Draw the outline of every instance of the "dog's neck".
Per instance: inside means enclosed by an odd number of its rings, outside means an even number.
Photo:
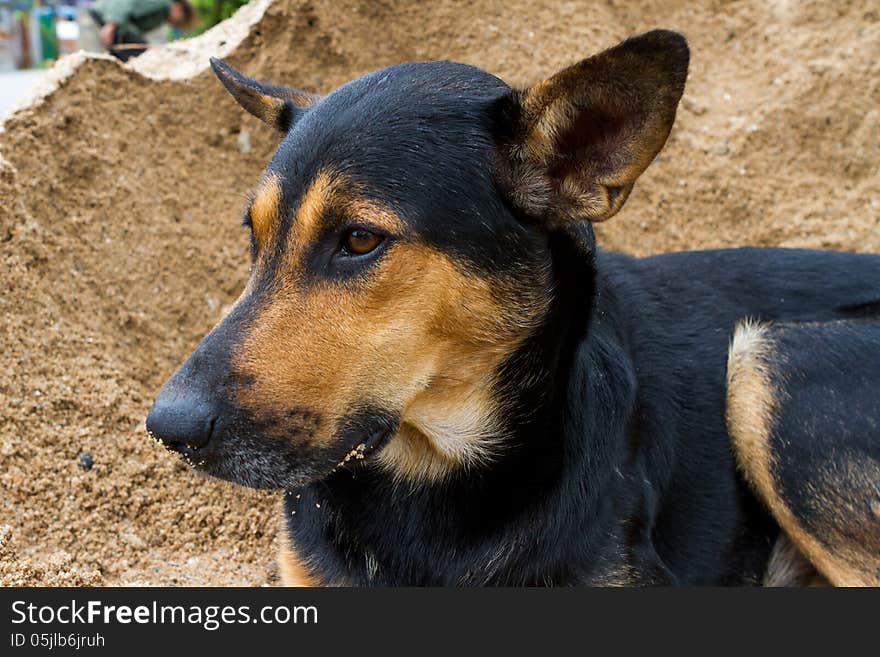
[[[510,320],[520,334],[513,339],[500,337],[482,343],[477,349],[448,352],[443,361],[445,375],[432,375],[428,384],[404,409],[396,436],[376,455],[376,462],[398,481],[407,481],[416,485],[436,483],[452,477],[469,475],[492,466],[510,446],[525,443],[542,423],[544,432],[552,432],[552,420],[559,420],[559,403],[551,397],[562,394],[567,373],[556,371],[564,365],[570,365],[572,345],[581,340],[591,303],[592,253],[574,252],[568,239],[560,238],[550,248],[553,266],[539,265],[541,275],[534,274],[535,287],[519,294],[538,300],[524,304],[529,312]]]
[[[453,441],[478,428],[480,441],[493,446],[493,451],[476,456],[470,468],[458,468],[452,475],[419,483],[401,480],[386,469],[366,463],[354,472],[341,472],[305,493],[303,499],[287,497],[290,527],[297,543],[313,544],[320,541],[328,555],[317,578],[328,583],[540,583],[548,578],[571,579],[564,556],[556,553],[563,545],[581,545],[600,554],[616,552],[607,546],[617,534],[612,525],[614,504],[607,480],[614,467],[607,467],[611,446],[624,443],[620,437],[607,435],[606,421],[622,428],[632,392],[621,389],[633,385],[626,372],[609,369],[611,363],[620,362],[616,338],[605,326],[593,337],[589,327],[596,279],[592,259],[574,251],[563,241],[553,246],[557,292],[545,323],[501,367],[495,378],[500,384],[491,394],[502,400],[507,411],[500,423],[477,424],[473,408],[482,408],[485,401],[462,390],[461,416],[435,415],[431,423],[420,420],[404,423],[407,441],[392,441],[385,450],[397,443],[412,445],[420,440]],[[532,546],[547,553],[537,572],[516,571],[516,550],[526,541],[548,542],[546,547]],[[551,512],[535,512],[536,508],[559,506],[564,489],[595,487],[580,498],[579,508],[557,508]],[[455,538],[465,526],[482,538],[465,550]],[[425,560],[442,553],[446,572]],[[541,518],[556,518],[552,527],[532,527]],[[420,465],[414,460],[410,466],[429,470],[447,463]],[[312,521],[291,514],[307,510]],[[363,559],[352,560],[342,555],[363,553]],[[433,417],[426,407],[415,418]],[[379,564],[376,568],[362,569],[361,563]],[[397,454],[398,458],[417,457],[416,453]],[[602,373],[598,381],[590,381],[590,374]],[[400,549],[403,542],[413,549]]]
[[[430,483],[440,481],[460,469],[480,468],[489,465],[503,447],[505,430],[499,420],[489,376],[483,376],[471,380],[435,383],[432,390],[418,397],[408,408],[396,436],[377,457],[378,463],[397,479]]]

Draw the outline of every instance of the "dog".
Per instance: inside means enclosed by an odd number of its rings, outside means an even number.
[[[592,224],[612,218],[667,140],[686,81],[690,51],[683,35],[659,29],[633,37],[525,89],[514,89],[484,70],[453,62],[405,63],[362,76],[323,97],[250,79],[220,61],[211,60],[216,75],[242,107],[278,130],[282,139],[244,214],[251,236],[252,268],[242,296],[163,387],[147,417],[147,431],[204,473],[250,487],[284,491],[280,568],[285,585],[694,585],[880,583],[877,401],[880,291],[880,255],[753,248],[676,253],[638,259],[597,248]]]

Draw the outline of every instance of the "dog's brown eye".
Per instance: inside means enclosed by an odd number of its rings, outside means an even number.
[[[382,237],[377,234],[361,228],[356,228],[348,231],[345,236],[343,243],[343,247],[346,252],[351,255],[364,255],[376,249],[382,241]]]

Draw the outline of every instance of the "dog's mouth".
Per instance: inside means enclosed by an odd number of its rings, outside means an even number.
[[[340,444],[333,451],[315,452],[281,444],[248,433],[216,435],[207,445],[197,446],[184,443],[161,443],[171,451],[176,452],[182,461],[199,473],[248,487],[260,489],[283,489],[315,483],[343,471],[356,471],[370,462],[391,440],[395,434],[395,428],[383,422],[362,428],[358,433],[353,426],[346,432],[350,449],[340,457]],[[155,442],[160,441],[148,432]],[[328,468],[328,462],[336,464]]]
[[[342,468],[347,468],[367,463],[373,457],[381,451],[390,441],[394,433],[392,429],[388,428],[384,428],[371,431],[362,441],[356,444],[333,469],[333,473]]]
[[[147,428],[146,433],[148,438],[161,447],[176,454],[181,460],[194,469],[200,469],[205,463],[205,453],[208,451],[202,446],[195,445],[180,441],[163,441]]]

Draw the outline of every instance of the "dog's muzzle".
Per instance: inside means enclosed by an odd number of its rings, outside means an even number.
[[[217,414],[210,401],[195,391],[175,389],[164,389],[155,401],[146,419],[146,427],[149,434],[160,441],[168,448],[181,454],[188,459],[194,457],[209,444],[217,418]]]

